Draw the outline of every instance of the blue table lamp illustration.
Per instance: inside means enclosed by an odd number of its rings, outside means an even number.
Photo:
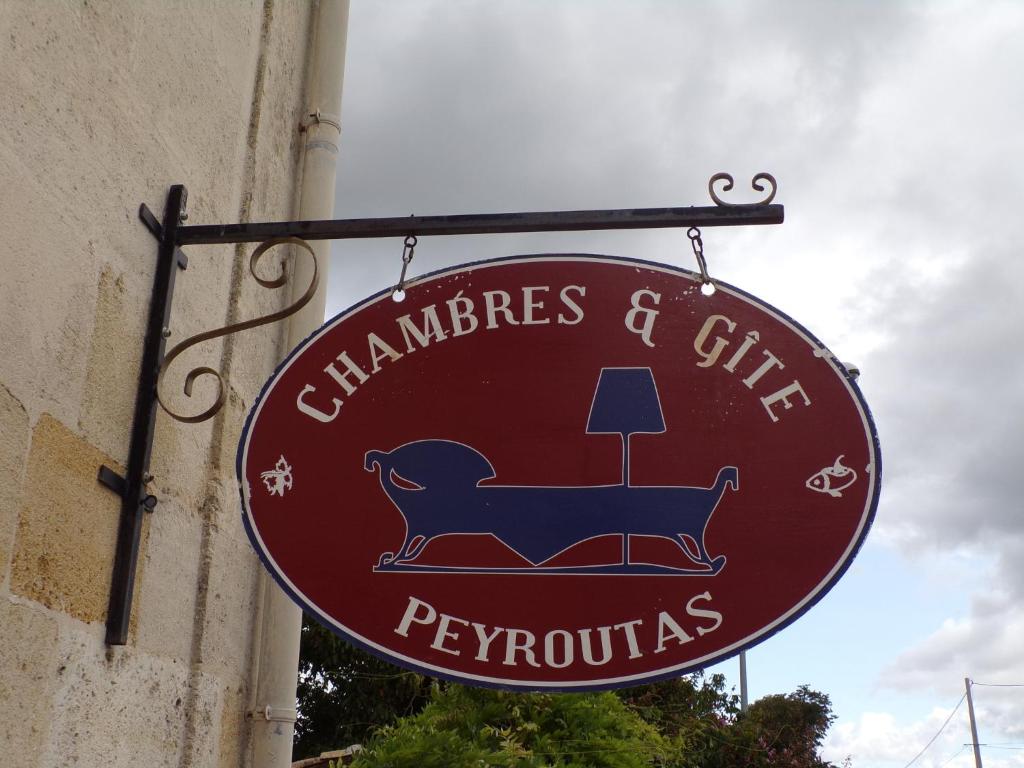
[[[629,441],[632,434],[659,434],[665,432],[665,424],[653,375],[649,368],[604,368],[601,372],[588,419],[587,434],[618,434],[622,436],[623,450],[622,486],[629,486]]]

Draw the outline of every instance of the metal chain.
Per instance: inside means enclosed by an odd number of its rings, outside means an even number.
[[[398,283],[392,292],[392,296],[399,300],[404,297],[404,287],[407,269],[414,256],[414,251],[418,241],[415,235],[409,235],[404,238],[402,261],[402,266]]]
[[[687,232],[687,237],[690,239],[694,254],[696,258],[700,272],[702,285],[709,285],[713,282],[707,270],[707,263],[703,251],[703,246],[700,229],[696,227],[690,227]]]

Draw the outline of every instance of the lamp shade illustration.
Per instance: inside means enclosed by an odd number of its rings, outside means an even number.
[[[618,434],[622,436],[623,450],[622,485],[629,486],[629,439],[632,434],[659,434],[665,432],[665,424],[654,378],[649,368],[603,368],[599,378],[587,425],[587,434]]]

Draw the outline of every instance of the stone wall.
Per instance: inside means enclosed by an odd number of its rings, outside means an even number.
[[[190,351],[168,371],[167,391],[180,389],[183,373],[194,365],[224,366],[229,403],[218,418],[198,425],[180,424],[160,413],[153,452],[151,490],[160,502],[145,520],[128,645],[108,648],[103,639],[121,500],[95,478],[102,463],[123,472],[156,257],[156,241],[136,217],[141,201],[160,215],[169,185],[182,182],[189,188],[189,224],[292,218],[294,207],[311,5],[292,0],[9,0],[0,4],[0,219],[0,659],[0,756],[10,766],[247,766],[247,732],[258,565],[242,531],[234,472],[234,452],[246,410],[283,351],[279,324]],[[187,270],[178,275],[169,345],[196,333],[281,307],[287,298],[259,288],[246,272],[249,246],[192,246]],[[174,397],[181,410],[197,412],[209,405],[212,386],[200,380],[193,403]]]

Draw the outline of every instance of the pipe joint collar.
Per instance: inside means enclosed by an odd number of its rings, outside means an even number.
[[[336,115],[323,113],[318,109],[306,115],[300,123],[300,131],[305,132],[312,125],[326,124],[332,126],[340,133],[341,129],[340,120],[340,116]]]
[[[248,713],[249,718],[255,720],[264,720],[270,722],[279,722],[294,723],[296,720],[296,712],[294,709],[278,708],[273,708],[268,705],[261,709],[257,709]]]

